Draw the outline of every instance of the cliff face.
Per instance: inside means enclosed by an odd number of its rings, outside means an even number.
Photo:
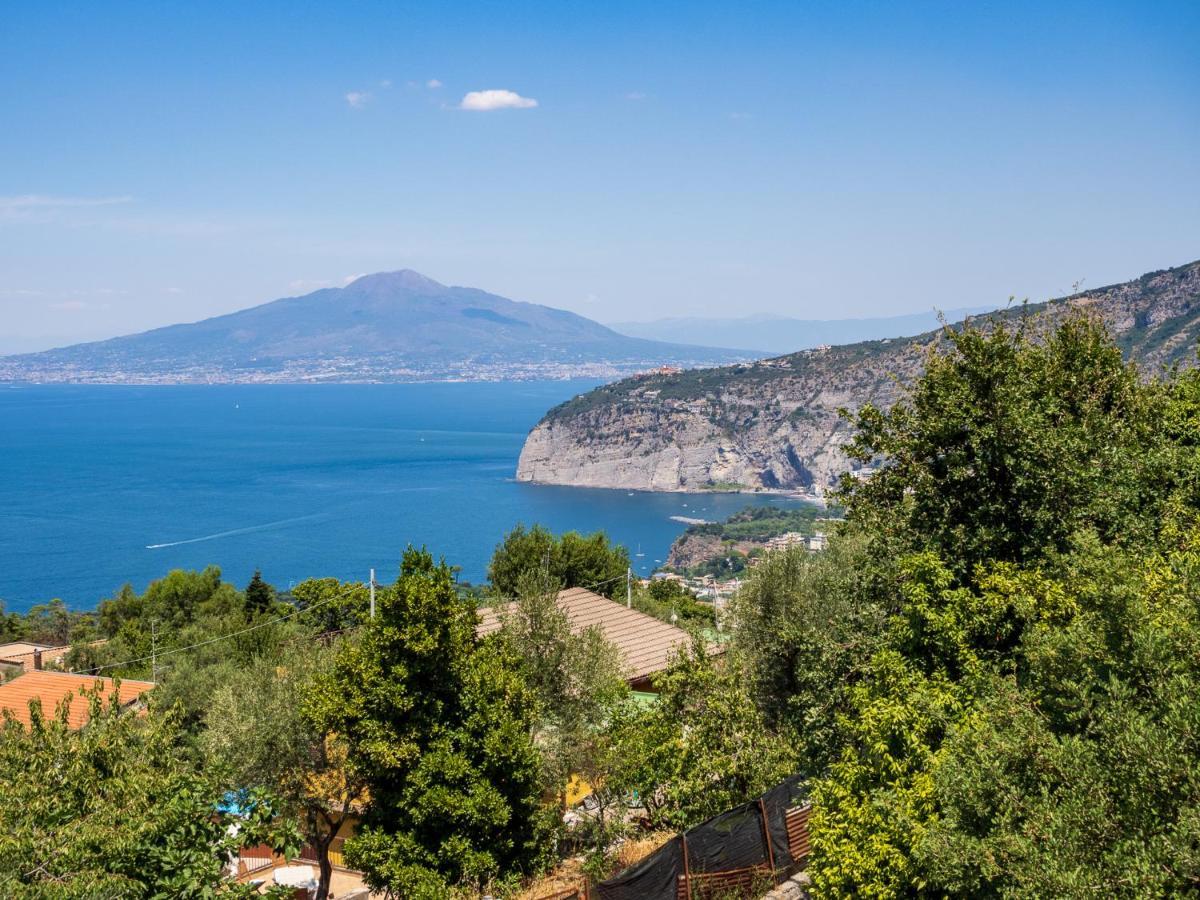
[[[550,411],[528,436],[518,463],[518,480],[567,485],[667,491],[742,488],[788,488],[824,493],[851,464],[843,452],[853,427],[838,415],[839,407],[853,411],[868,402],[887,407],[919,372],[925,352],[939,339],[939,331],[922,335],[806,351],[754,363],[666,375],[638,376],[590,391]],[[1137,280],[1026,308],[1052,318],[1079,306],[1103,316],[1127,354],[1150,372],[1164,364],[1193,359],[1200,330],[1200,267],[1200,262],[1147,275]],[[998,315],[1018,315],[1015,309]]]

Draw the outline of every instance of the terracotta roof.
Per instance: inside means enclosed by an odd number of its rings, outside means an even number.
[[[79,728],[86,724],[90,716],[88,698],[80,696],[100,684],[104,702],[108,702],[113,690],[113,679],[86,675],[45,671],[34,671],[23,674],[0,686],[0,710],[10,710],[16,719],[26,725],[30,724],[29,701],[40,697],[43,713],[50,717],[56,713],[59,703],[71,696],[68,722],[72,728]],[[119,690],[119,701],[122,707],[136,702],[145,692],[154,687],[152,682],[129,680],[121,680]]]
[[[582,588],[571,588],[558,593],[558,605],[566,612],[573,631],[577,633],[593,625],[598,626],[608,641],[616,646],[624,658],[629,679],[636,680],[666,669],[672,653],[689,644],[691,639],[687,632],[672,625]],[[478,610],[480,618],[476,633],[482,636],[498,631],[501,624],[497,607],[486,607]],[[514,605],[510,603],[504,608],[512,609]]]

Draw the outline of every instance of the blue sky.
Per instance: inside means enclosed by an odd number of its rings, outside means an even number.
[[[848,3],[609,4],[246,4],[217,12],[215,4],[8,4],[0,37],[0,350],[109,335],[220,313],[386,269],[413,268],[439,280],[571,309],[604,321],[765,313],[821,318],[890,314],[1059,294],[1078,281],[1095,286],[1200,258],[1200,3],[944,4]]]

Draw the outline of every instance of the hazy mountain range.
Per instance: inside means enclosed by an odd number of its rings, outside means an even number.
[[[664,364],[683,366],[712,365],[753,357],[751,353],[629,337],[572,312],[508,299],[473,288],[445,286],[410,270],[362,276],[346,287],[325,289],[193,323],[176,325],[127,336],[40,352],[0,358],[0,380],[156,383],[160,382],[469,379],[568,377],[574,375],[614,376]]]
[[[669,340],[688,344],[742,347],[760,351],[765,355],[780,354],[818,347],[917,334],[936,328],[939,323],[938,311],[893,316],[826,320],[799,319],[780,316],[756,316],[733,318],[674,317],[645,322],[610,323],[610,327],[623,334],[651,340]],[[977,306],[940,311],[945,319],[952,322],[973,315],[993,310],[996,306]]]

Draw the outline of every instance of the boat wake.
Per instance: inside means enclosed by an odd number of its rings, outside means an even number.
[[[166,548],[207,541],[277,528],[306,521],[312,521],[327,518],[327,514],[313,514],[230,530],[193,538],[176,541],[146,545],[146,549],[151,550]]]

